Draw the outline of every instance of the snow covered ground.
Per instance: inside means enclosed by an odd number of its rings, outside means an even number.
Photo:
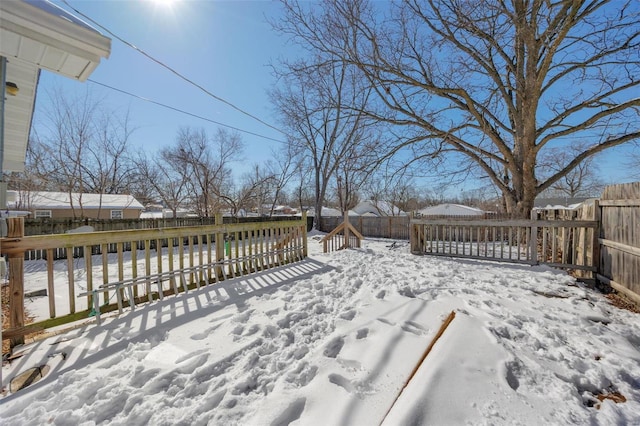
[[[363,425],[552,424],[640,424],[640,317],[610,305],[602,295],[581,286],[563,272],[548,268],[410,255],[407,244],[389,250],[389,242],[365,240],[362,249],[321,254],[321,245],[311,237],[308,260],[173,297],[108,318],[100,327],[88,324],[24,347],[25,355],[3,367],[3,386],[25,369],[48,363],[52,371],[38,383],[0,399],[0,423],[15,425],[53,424],[200,425]],[[456,315],[404,390],[403,386],[451,311]]]

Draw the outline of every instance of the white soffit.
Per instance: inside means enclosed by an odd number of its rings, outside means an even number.
[[[2,170],[20,172],[24,170],[26,151],[31,124],[37,84],[40,71],[37,66],[17,59],[7,59],[6,81],[15,83],[20,90],[16,96],[5,96],[4,127],[4,158]]]
[[[41,68],[84,82],[98,65],[101,58],[106,57],[110,54],[111,40],[67,12],[47,1],[41,0],[17,1],[0,1],[0,54],[8,58],[17,58],[36,65]]]
[[[6,95],[5,103],[4,160],[2,166],[3,171],[23,171],[35,100],[40,69],[45,69],[84,82],[97,66],[102,58],[106,58],[110,54],[111,40],[64,10],[44,0],[10,1],[0,0],[0,55],[7,58],[6,82],[15,83],[19,90],[16,96]]]

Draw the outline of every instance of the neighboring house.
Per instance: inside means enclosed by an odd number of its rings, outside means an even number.
[[[148,205],[147,208],[140,214],[140,218],[147,219],[163,219],[174,218],[174,212],[170,209],[164,208],[156,209],[154,208],[150,209]],[[175,217],[179,218],[190,217],[197,217],[197,215],[191,211],[186,209],[178,209],[175,214]]]
[[[145,207],[131,195],[78,193],[31,191],[19,192],[15,191],[15,207],[31,212],[31,218],[61,218],[80,217],[98,219],[139,219],[141,214]]]
[[[539,197],[534,200],[534,209],[559,210],[570,209],[574,209],[578,207],[585,201],[589,199],[589,197],[563,197],[545,198]]]
[[[298,212],[298,210],[292,207],[285,205],[277,205],[273,206],[270,204],[263,204],[261,210],[263,215],[268,215],[270,210],[272,215],[296,215]],[[255,213],[258,213],[258,210],[254,210]]]
[[[389,216],[406,216],[407,214],[403,211],[397,207],[390,203],[386,201],[365,200],[361,202],[353,208],[353,212],[361,216],[374,216],[378,217]]]
[[[485,212],[483,210],[463,205],[457,204],[450,204],[446,203],[428,207],[420,210],[416,212],[422,216],[476,216],[481,217],[485,215]]]
[[[323,206],[321,212],[321,217],[343,217],[344,215],[340,209],[328,207]],[[314,208],[310,207],[304,207],[294,215],[296,216],[302,216],[302,212],[306,211],[308,217],[315,217],[315,212]],[[360,215],[353,210],[349,210],[348,213],[349,217],[356,216]]]

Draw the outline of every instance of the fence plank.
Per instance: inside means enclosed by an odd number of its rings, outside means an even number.
[[[600,276],[606,278],[600,280],[606,284],[614,282],[618,289],[623,288],[625,292],[640,295],[640,256],[638,252],[640,248],[640,181],[626,184],[611,185],[606,187],[599,202],[599,211],[601,219],[601,228],[598,237],[600,252]]]

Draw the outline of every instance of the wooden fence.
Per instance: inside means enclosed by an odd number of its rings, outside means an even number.
[[[598,279],[640,304],[640,182],[607,186],[604,190],[599,202],[599,206],[596,210],[600,220],[601,226],[599,244],[600,265]]]
[[[53,234],[63,234],[83,226],[92,226],[95,231],[113,231],[137,229],[153,229],[173,227],[182,227],[212,225],[217,223],[215,217],[182,217],[178,218],[156,218],[122,219],[58,218],[24,218],[25,236]],[[267,222],[287,220],[296,220],[296,216],[249,217],[231,217],[225,216],[222,223],[244,223]],[[312,218],[310,218],[309,226],[312,225]]]
[[[297,261],[307,257],[307,220],[305,216],[296,220],[272,222],[222,224],[221,216],[217,225],[138,230],[110,231],[33,236],[23,236],[23,218],[9,218],[9,233],[7,238],[0,239],[0,253],[9,257],[10,317],[10,329],[3,333],[3,339],[11,336],[13,345],[21,343],[24,333],[24,314],[25,252],[32,250],[43,250],[47,252],[46,260],[30,261],[28,266],[40,276],[46,276],[46,286],[50,319],[33,324],[33,328],[45,328],[89,317],[94,305],[104,312],[118,308],[112,300],[116,295],[121,309],[122,282],[133,279],[131,304],[158,298],[195,287]],[[54,261],[53,251],[62,249],[67,253],[64,260]],[[76,248],[82,248],[84,253],[101,253],[75,259]],[[106,248],[115,244],[116,252],[111,254]],[[126,253],[125,247],[138,248]]]
[[[377,238],[384,238],[404,240],[409,240],[409,216],[403,216],[370,217],[364,216],[350,216],[349,221],[354,228],[364,237]],[[344,217],[323,217],[321,231],[326,232],[330,232],[338,226],[344,221]]]

